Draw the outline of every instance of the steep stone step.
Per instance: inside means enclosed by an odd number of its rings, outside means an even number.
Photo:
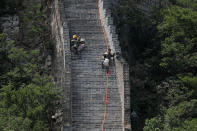
[[[103,35],[103,32],[99,31],[72,31],[71,29],[70,33],[71,37],[73,34],[77,34],[77,35],[90,37],[94,36],[98,36]]]
[[[96,26],[100,26],[100,20],[84,20],[80,19],[82,20],[76,19],[71,20],[69,22],[69,26],[72,25],[83,25]]]
[[[101,28],[91,27],[87,28],[83,26],[79,27],[75,26],[76,27],[70,27],[70,30],[73,32],[89,32],[96,33],[94,32],[98,33],[96,32],[102,32],[102,29]],[[87,31],[87,29],[88,29],[88,30]]]
[[[67,8],[65,8],[66,12],[64,13],[69,14],[73,14],[78,15],[76,14],[90,15],[91,14],[98,15],[98,9],[81,9],[73,10],[73,8],[71,7]]]
[[[98,0],[67,0],[64,2],[67,2],[71,4],[81,3],[85,3],[83,4],[90,2],[91,3],[92,2],[96,3],[94,2],[98,2]]]
[[[80,20],[84,21],[82,20],[88,21],[88,20],[92,21],[96,21],[99,20],[98,16],[94,16],[84,17],[86,16],[82,17],[70,17],[66,16],[66,17],[68,21],[69,22],[75,20],[77,20],[82,21]]]
[[[65,5],[67,4],[68,5],[77,5],[75,4],[84,5],[91,5],[89,4],[93,5],[97,4],[98,1],[96,0],[68,0],[64,1]]]
[[[70,12],[66,13],[68,12],[65,13],[66,19],[67,17],[69,21],[71,17],[72,18],[79,19],[84,19],[84,17],[87,21],[87,19],[90,20],[95,20],[99,18],[99,16],[94,13],[88,13],[90,14],[84,13],[86,14],[79,12],[81,13],[68,13]]]
[[[93,26],[89,25],[77,25],[71,24],[70,26],[70,30],[78,30],[76,29],[81,30],[87,30],[88,28],[88,31],[93,30],[101,31],[102,33],[102,28],[100,26],[92,25]]]
[[[96,36],[101,37],[102,37],[102,35],[104,40],[104,36],[102,32],[76,32],[78,31],[74,32],[70,31],[70,37],[72,37],[72,35],[76,34],[81,36],[82,38],[86,38],[84,39],[91,37],[89,38],[94,37],[98,37]],[[95,43],[97,40],[94,42]]]
[[[66,9],[67,7],[75,9],[98,9],[98,7],[97,2],[93,2],[93,3],[88,2],[84,3],[86,2],[82,3],[76,3],[78,2],[71,4],[73,3],[65,2],[65,4],[64,8]]]
[[[83,38],[85,38],[87,47],[78,55],[74,54],[73,51],[71,57],[72,61],[71,65],[72,73],[71,75],[72,79],[72,131],[96,131],[101,130],[101,127],[104,113],[105,101],[105,94],[106,84],[107,77],[106,70],[101,68],[101,60],[100,56],[106,51],[106,46],[105,44],[103,31],[101,27],[99,18],[98,13],[97,0],[65,0],[65,15],[68,21],[68,25],[70,30],[70,38],[74,34],[80,35]],[[120,96],[118,89],[116,77],[116,70],[113,62],[110,68],[110,73],[108,87],[109,85],[108,94],[108,99],[106,119],[104,130],[107,131],[122,131],[122,120]]]

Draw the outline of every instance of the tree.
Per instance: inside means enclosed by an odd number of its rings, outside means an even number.
[[[164,18],[163,22],[159,25],[158,24],[158,29],[163,39],[161,43],[162,48],[161,51],[162,58],[161,61],[160,66],[172,74],[180,73],[193,70],[197,68],[197,49],[196,51],[197,43],[197,12],[196,12],[191,9],[184,8],[176,6],[172,6],[163,11]]]
[[[10,4],[21,4],[20,11],[18,10],[20,28],[20,32],[17,41],[8,41],[6,37],[10,34],[0,34],[0,101],[0,130],[5,131],[45,131],[51,129],[51,117],[57,110],[61,110],[61,107],[59,103],[61,97],[60,93],[60,89],[54,85],[52,81],[52,77],[50,77],[49,66],[45,67],[45,59],[48,54],[52,54],[53,50],[53,46],[51,42],[49,26],[46,21],[46,13],[41,8],[41,6],[38,1],[33,1],[25,3],[26,1],[19,0],[14,1],[10,0],[7,1],[3,0],[0,5],[2,10],[8,13],[6,9],[11,8]]]
[[[132,109],[134,107],[142,121],[140,126],[143,126],[144,119],[146,119],[144,130],[147,131],[168,131],[191,130],[195,129],[196,118],[196,100],[197,96],[196,94],[197,80],[196,76],[197,72],[197,11],[196,0],[164,0],[169,3],[164,8],[153,10],[156,12],[150,17],[138,10],[130,0],[120,2],[119,8],[115,9],[118,12],[112,11],[115,18],[115,22],[118,28],[117,29],[120,39],[120,44],[125,57],[130,61],[137,61],[135,62],[130,62],[130,68],[132,68],[131,77],[132,88],[131,91],[133,93],[132,98]]]
[[[195,0],[175,0],[175,4],[183,7],[191,8],[195,10],[197,10],[197,1]]]
[[[39,51],[37,50],[26,51],[22,48],[15,47],[13,43],[1,42],[0,53],[1,53],[0,57],[5,57],[4,61],[8,61],[9,64],[5,65],[4,64],[0,66],[3,71],[3,67],[9,68],[4,73],[0,75],[1,80],[0,97],[0,130],[6,130],[27,131],[25,130],[40,131],[46,130],[49,128],[49,124],[51,120],[51,116],[58,107],[57,102],[60,98],[60,93],[58,88],[53,85],[52,80],[49,76],[44,75],[40,75],[40,71],[43,71],[39,65],[40,61],[39,56]]]
[[[148,119],[146,120],[145,125],[146,125],[143,130],[146,131],[162,131],[163,127],[161,118],[159,117],[153,117],[155,118]]]
[[[50,78],[41,76],[38,74],[34,74],[32,80],[30,84],[25,84],[23,83],[20,87],[16,87],[14,86],[15,84],[11,82],[7,85],[3,86],[0,93],[1,100],[0,103],[0,130],[5,130],[10,129],[8,130],[24,131],[28,130],[37,131],[41,131],[46,130],[49,128],[49,124],[51,120],[51,116],[58,107],[57,102],[60,98],[59,93],[60,93],[58,89],[53,87],[55,86],[51,83],[51,82]]]
[[[182,127],[183,125],[188,128],[191,128],[188,126],[194,126],[191,124],[192,125],[188,124],[186,125],[187,122],[197,115],[196,113],[197,111],[196,107],[197,105],[197,100],[194,99],[190,101],[186,101],[182,102],[176,106],[174,107],[169,108],[166,113],[164,117],[164,127],[165,131],[177,130],[175,129]],[[184,125],[184,121],[188,121],[185,123]]]
[[[164,116],[159,116],[146,120],[144,131],[180,131],[195,131],[196,129],[197,119],[193,117],[197,116],[196,115],[196,108],[197,100],[192,100],[188,102],[186,101],[185,101],[176,106],[170,108],[166,110]]]
[[[123,56],[128,60],[130,64],[134,64],[135,59],[139,59],[143,57],[141,53],[144,53],[146,48],[152,48],[152,40],[155,34],[155,30],[156,28],[151,22],[151,21],[150,17],[145,14],[140,10],[137,8],[136,4],[133,0],[129,0],[127,1],[120,1],[117,5],[113,7],[112,15],[114,16],[114,21],[117,27],[117,32],[119,35],[120,45],[123,51]]]

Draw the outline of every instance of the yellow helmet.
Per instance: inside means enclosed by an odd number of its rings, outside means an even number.
[[[77,39],[77,35],[73,35],[73,39]]]

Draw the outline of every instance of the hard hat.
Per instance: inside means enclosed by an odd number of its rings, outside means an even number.
[[[77,35],[73,35],[73,39],[77,39]]]

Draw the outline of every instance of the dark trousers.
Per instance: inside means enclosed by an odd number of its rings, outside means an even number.
[[[101,66],[102,64],[102,69],[106,69],[108,73],[109,69],[109,66],[104,66],[104,61],[102,61]]]

